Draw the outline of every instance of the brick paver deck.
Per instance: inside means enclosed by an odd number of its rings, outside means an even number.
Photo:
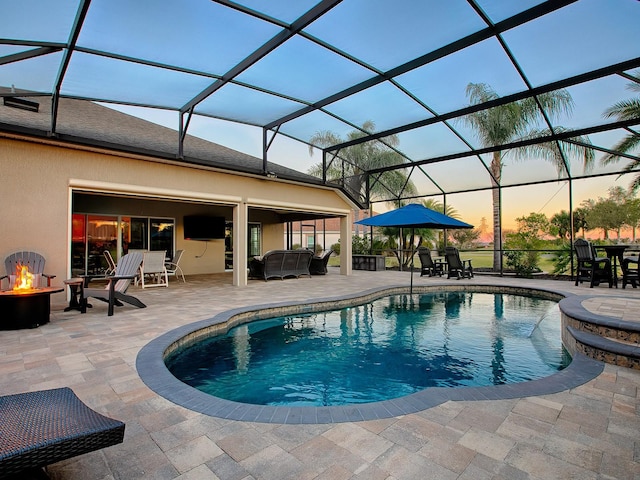
[[[356,272],[347,278],[330,269],[329,275],[293,280],[251,281],[247,288],[232,287],[230,274],[187,278],[187,284],[171,282],[168,289],[132,290],[149,308],[118,307],[113,317],[106,317],[106,305],[94,300],[94,307],[85,316],[75,311],[63,312],[64,305],[53,305],[52,322],[34,330],[0,331],[0,392],[7,394],[69,385],[88,406],[127,423],[124,443],[50,466],[48,470],[53,479],[264,479],[569,479],[640,479],[640,429],[639,404],[640,372],[607,365],[599,376],[583,385],[559,393],[503,400],[451,401],[411,414],[373,421],[304,425],[273,424],[226,420],[197,413],[163,399],[146,386],[136,371],[136,355],[148,342],[173,328],[212,316],[230,308],[288,300],[302,301],[360,292],[378,286],[409,284],[408,272]],[[640,290],[578,287],[569,282],[487,277],[477,275],[474,279],[458,282],[531,286],[599,297],[584,303],[586,309],[638,321]],[[415,276],[415,284],[435,284],[456,282]]]

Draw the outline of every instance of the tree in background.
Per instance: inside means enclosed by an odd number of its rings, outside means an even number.
[[[505,250],[506,264],[515,270],[518,275],[528,277],[534,272],[539,271],[540,249],[544,247],[545,243],[542,237],[549,231],[550,225],[549,221],[543,213],[531,213],[525,217],[520,217],[516,219],[518,228],[516,232],[508,234],[505,243]]]
[[[549,232],[552,236],[556,236],[563,240],[570,240],[571,236],[571,225],[570,216],[569,212],[565,210],[561,210],[561,211],[553,215],[549,221],[550,226],[550,230]]]
[[[584,239],[586,232],[589,228],[587,220],[587,210],[584,206],[574,209],[574,232],[579,233],[577,232],[582,231],[582,236]]]
[[[489,226],[488,228],[486,217],[482,217],[481,220],[480,225],[478,228],[480,235],[480,240],[484,241],[486,239],[491,238],[491,242],[493,239],[492,233],[489,232]]]
[[[473,248],[475,244],[480,237],[481,233],[479,229],[456,229],[449,231],[449,234],[454,242],[455,242],[460,249],[468,249]]]
[[[519,140],[537,138],[548,135],[549,131],[536,128],[538,124],[545,121],[541,108],[550,116],[549,121],[562,114],[571,114],[573,107],[573,101],[567,90],[558,90],[529,98],[469,114],[463,120],[474,129],[482,145],[488,147],[506,144]],[[504,156],[511,153],[517,160],[525,160],[530,157],[537,157],[553,162],[559,173],[565,170],[565,159],[569,156],[578,156],[583,158],[585,170],[591,166],[594,156],[592,150],[573,143],[563,142],[549,142],[512,149],[507,152],[499,151],[493,152],[490,167],[493,190],[493,223],[494,251],[493,266],[494,272],[501,269],[502,258],[497,248],[501,233],[500,214],[500,195],[498,187],[500,187]],[[488,85],[483,83],[469,83],[465,91],[472,105],[485,103],[499,98],[498,94]],[[589,144],[589,138],[583,137],[578,139],[583,144]],[[556,134],[566,130],[562,127],[553,127]]]
[[[584,201],[580,204],[585,210],[586,214],[586,218],[589,230],[599,229],[603,229],[603,239],[608,240],[610,231],[617,231],[617,239],[621,238],[621,230],[624,225],[628,225],[628,217],[625,206],[628,198],[629,198],[621,187],[614,187],[609,189],[609,196],[606,198],[600,197],[596,200],[590,199]]]
[[[632,229],[632,240],[635,244],[637,238],[636,236],[637,228],[640,224],[640,199],[634,197],[627,200],[625,204],[625,209],[627,218],[626,222],[628,226]]]
[[[399,165],[407,162],[394,148],[399,146],[399,138],[395,135],[382,138],[378,141],[371,141],[344,148],[339,153],[340,161],[333,161],[326,171],[327,180],[342,184],[350,194],[360,198],[365,196],[366,178],[366,172],[371,169]],[[383,198],[390,194],[397,196],[402,192],[409,195],[417,193],[414,185],[408,178],[407,172],[403,169],[397,169],[382,174],[370,184],[370,196]],[[315,147],[323,148],[361,138],[375,131],[375,124],[371,121],[367,121],[362,125],[361,130],[352,130],[345,139],[330,131],[319,131],[310,138],[309,153],[313,155]],[[323,176],[323,163],[321,162],[309,168],[308,173],[319,178]],[[355,225],[356,235],[359,234],[359,225]],[[356,222],[360,213],[356,209]]]
[[[621,154],[609,153],[602,160],[602,164],[606,165],[620,161],[622,159],[629,160],[629,159],[620,155],[636,152],[640,149],[640,133],[628,127],[629,134],[612,147],[612,150]],[[604,116],[608,118],[613,118],[619,121],[640,119],[640,96],[618,102],[604,112]],[[627,86],[628,89],[635,92],[640,92],[640,69],[634,72],[635,81],[630,82]],[[629,161],[623,170],[629,172],[636,170],[640,167],[640,161],[636,158]],[[629,188],[631,192],[637,191],[640,186],[640,174],[637,174],[630,185]]]

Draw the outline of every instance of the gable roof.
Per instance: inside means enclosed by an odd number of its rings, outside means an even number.
[[[52,102],[49,96],[32,96],[28,93],[17,91],[15,97],[3,97],[21,99],[40,104],[37,112],[6,106],[3,100],[0,104],[0,131],[14,132],[36,137],[55,138],[61,142],[105,148],[110,150],[145,155],[182,162],[191,165],[197,165],[257,175],[265,175],[262,159],[244,153],[191,135],[185,136],[183,157],[181,159],[177,148],[178,131],[104,106],[94,102],[60,97],[58,109],[56,137],[49,136]],[[308,183],[321,184],[320,179],[272,162],[267,162],[267,172],[280,178]],[[10,89],[0,88],[0,93],[9,93]]]

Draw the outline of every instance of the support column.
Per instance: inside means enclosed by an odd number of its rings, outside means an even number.
[[[350,275],[352,272],[352,229],[353,215],[350,211],[348,215],[340,218],[340,271],[341,275]]]
[[[244,201],[233,208],[233,286],[247,286],[248,280],[248,262],[247,257],[248,247],[247,243],[248,235],[248,206]]]

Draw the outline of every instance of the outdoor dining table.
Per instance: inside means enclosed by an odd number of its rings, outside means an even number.
[[[595,248],[605,250],[607,256],[612,262],[612,268],[613,282],[616,288],[618,288],[617,279],[618,281],[617,270],[618,264],[622,265],[624,251],[629,247],[629,245],[615,244],[610,245],[604,245],[598,246]]]

